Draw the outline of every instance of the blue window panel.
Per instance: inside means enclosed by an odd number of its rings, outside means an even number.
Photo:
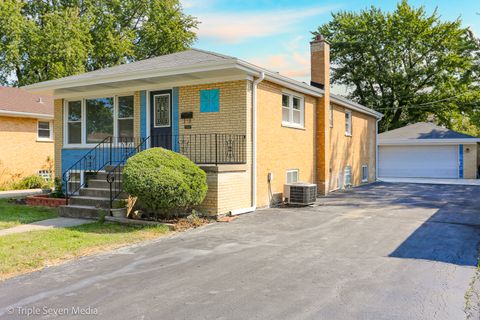
[[[214,90],[210,90],[210,112],[219,112],[220,110],[220,94],[219,89],[212,89]]]
[[[200,93],[200,112],[219,112],[220,108],[220,94],[219,89],[213,89],[209,90],[201,90]]]

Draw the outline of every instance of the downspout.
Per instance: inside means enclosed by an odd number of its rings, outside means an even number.
[[[381,119],[382,118],[378,119],[377,117],[376,123],[376,127],[375,146],[375,152],[376,150],[375,159],[375,181],[379,180],[378,179],[378,174],[379,164],[378,162],[379,158],[378,154],[379,155],[378,136],[378,128],[379,122]]]
[[[256,151],[257,135],[257,85],[265,79],[265,72],[260,72],[259,78],[253,81],[252,94],[252,153],[251,179],[251,207],[247,208],[239,209],[230,211],[231,215],[236,215],[256,211],[256,199],[257,185],[256,181],[257,165],[257,155]]]

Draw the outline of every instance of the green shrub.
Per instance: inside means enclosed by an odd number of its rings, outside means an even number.
[[[65,198],[65,195],[63,191],[63,182],[61,178],[57,177],[54,180],[54,191],[49,194],[49,197],[52,198]]]
[[[13,189],[21,190],[22,189],[32,189],[41,188],[46,185],[46,184],[45,180],[41,177],[37,175],[32,175],[23,178],[18,182],[14,184]]]
[[[172,151],[160,148],[153,148],[141,152],[127,160],[126,164],[123,171],[123,186],[125,191],[129,194],[138,198],[141,203],[148,209],[157,214],[162,213],[168,215],[184,212],[201,203],[205,197],[207,190],[206,173],[186,157]]]

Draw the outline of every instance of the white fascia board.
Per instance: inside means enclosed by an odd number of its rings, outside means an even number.
[[[45,114],[34,113],[22,112],[4,110],[0,110],[0,116],[13,117],[29,118],[42,119],[51,120],[55,117],[53,115]]]
[[[129,86],[127,93],[125,88],[105,89],[101,89],[82,92],[76,92],[52,95],[54,99],[67,99],[99,97],[108,95],[131,94],[136,91],[151,90],[156,90],[154,91],[171,89],[174,87],[178,87],[191,85],[208,84],[222,82],[242,80],[254,80],[250,75],[234,75],[232,76],[225,76],[192,80],[176,81],[159,84],[148,84]]]
[[[465,138],[461,139],[384,139],[378,141],[379,146],[388,146],[403,145],[407,146],[409,145],[413,146],[432,145],[450,145],[471,144],[480,143],[480,138]]]
[[[87,78],[81,79],[77,79],[73,76],[71,79],[67,78],[42,82],[22,87],[24,90],[31,92],[36,92],[50,90],[66,89],[75,87],[93,85],[112,83],[116,82],[134,80],[157,77],[168,76],[189,73],[219,70],[229,68],[235,68],[235,62],[232,58],[231,60],[222,61],[211,63],[205,63],[192,66],[181,67],[163,68],[160,70],[144,71],[146,70],[136,71],[128,71],[116,74],[109,74],[105,75],[97,74]]]
[[[323,97],[324,91],[320,89],[298,81],[292,79],[270,71],[241,60],[237,60],[237,68],[248,72],[254,74],[252,75],[259,76],[263,71],[265,75],[265,79],[269,81],[280,85],[286,88],[316,97]]]

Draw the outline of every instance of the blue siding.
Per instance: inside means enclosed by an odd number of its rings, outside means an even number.
[[[147,100],[146,91],[141,91],[140,94],[140,133],[142,138],[146,138],[148,136],[147,115]]]
[[[62,175],[64,174],[66,170],[70,168],[91,149],[90,148],[88,149],[62,149],[61,159],[62,161]]]
[[[178,152],[179,150],[178,140],[179,128],[179,91],[178,87],[174,87],[172,91],[172,141],[173,151]]]
[[[461,143],[459,146],[459,178],[464,178],[464,159],[463,146]]]

